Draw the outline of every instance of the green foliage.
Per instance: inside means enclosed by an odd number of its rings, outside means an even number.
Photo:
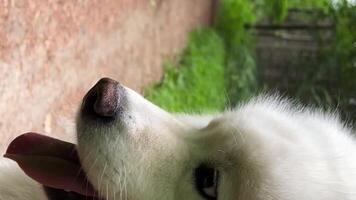
[[[335,59],[341,69],[341,75],[340,80],[343,88],[351,92],[353,89],[355,98],[356,98],[356,6],[351,6],[344,2],[344,4],[340,5],[337,11],[333,13],[337,25],[336,30],[336,39],[333,45],[332,44],[333,48],[329,50],[327,57],[330,59]],[[330,62],[334,63],[333,61]]]
[[[356,42],[356,7],[351,5],[344,1],[329,8],[327,17],[335,23],[335,30],[333,40],[327,40],[328,44],[322,41],[319,44],[319,50],[318,57],[311,62],[301,61],[296,59],[291,61],[293,66],[304,66],[305,70],[305,78],[298,88],[288,88],[291,95],[300,98],[302,101],[315,104],[326,109],[337,108],[343,117],[355,122],[356,116],[356,108],[355,103],[351,103],[356,99]]]
[[[225,0],[221,2],[217,16],[217,19],[214,26],[221,37],[224,41],[226,49],[225,62],[225,85],[229,101],[229,106],[233,106],[238,102],[245,100],[252,96],[257,91],[256,66],[252,51],[254,44],[253,40],[245,29],[246,24],[251,24],[255,22],[256,18],[254,11],[254,5],[248,1],[242,0]]]
[[[298,0],[291,0],[288,7],[297,8],[301,8],[310,15],[306,18],[300,18],[300,23],[313,24],[322,21],[332,21],[335,25],[335,33],[333,38],[325,40],[321,38],[325,32],[314,30],[310,34],[318,43],[318,48],[317,57],[311,60],[301,60],[297,57],[291,59],[288,67],[292,73],[298,67],[298,71],[303,71],[303,80],[296,86],[289,86],[284,89],[287,94],[308,104],[313,104],[326,109],[332,109],[337,108],[343,117],[350,119],[351,121],[355,121],[356,117],[356,107],[354,102],[356,98],[356,33],[356,7],[342,0],[336,4],[332,4],[328,1],[324,0],[306,1]]]
[[[229,49],[229,53],[227,54],[225,71],[226,75],[225,76],[225,80],[226,88],[229,99],[229,106],[233,107],[239,102],[247,100],[253,96],[257,92],[258,88],[258,84],[256,76],[256,64],[254,58],[251,53],[251,50],[247,46],[241,45],[240,47],[236,47]]]
[[[215,26],[216,29],[222,37],[228,46],[238,46],[242,43],[245,42],[244,39],[245,32],[244,29],[245,24],[252,24],[255,20],[255,16],[253,13],[253,5],[245,0],[224,0],[220,2],[220,3]]]
[[[287,15],[288,8],[290,1],[286,0],[270,0],[268,1],[263,1],[263,8],[264,10],[263,15],[268,17],[269,18],[273,21],[278,23],[283,21],[283,20]]]
[[[356,118],[356,109],[349,102],[356,99],[356,8],[348,4],[346,0],[342,0],[337,5],[328,0],[221,0],[214,26],[210,28],[205,28],[194,31],[191,35],[186,48],[179,58],[177,63],[167,63],[164,78],[160,84],[147,89],[146,94],[149,99],[161,106],[171,111],[210,111],[224,108],[228,102],[230,107],[251,97],[266,83],[260,83],[257,77],[258,66],[256,64],[254,52],[255,36],[246,27],[258,22],[271,23],[282,23],[288,15],[288,10],[292,8],[307,11],[306,13],[317,13],[301,19],[315,24],[321,16],[331,18],[335,23],[335,37],[331,44],[320,43],[321,50],[318,59],[310,61],[302,61],[297,58],[291,61],[289,68],[303,67],[305,79],[296,86],[287,88],[288,94],[306,101],[327,107],[336,105],[351,118]],[[276,88],[265,88],[274,90]]]
[[[317,9],[324,13],[327,13],[331,5],[330,0],[255,0],[253,1],[245,1],[253,5],[253,11],[256,15],[257,21],[262,20],[268,19],[273,22],[280,23],[285,19],[288,14],[288,10],[291,8],[304,9],[310,10]]]
[[[167,63],[164,78],[160,84],[147,89],[145,93],[148,99],[162,107],[171,111],[179,112],[184,111],[211,111],[225,108],[226,104],[234,105],[238,101],[246,99],[251,96],[252,92],[256,87],[255,70],[256,70],[255,63],[250,50],[253,46],[253,42],[244,30],[245,23],[253,23],[255,19],[252,13],[252,4],[248,3],[244,0],[223,0],[219,6],[219,9],[214,29],[199,29],[193,32],[183,53],[180,57],[178,64]],[[229,98],[227,103],[226,97]]]
[[[224,58],[225,54],[224,45],[221,39],[213,30],[207,28],[203,28],[192,32],[189,39],[188,44],[177,64],[167,63],[164,78],[160,84],[153,87],[148,88],[145,93],[147,98],[158,105],[170,111],[177,112],[189,112],[212,111],[224,108],[226,103],[224,80]]]
[[[334,99],[335,104],[337,104],[343,115],[356,122],[356,104],[351,102],[356,100],[356,5],[350,5],[345,1],[339,4],[335,10],[332,10],[332,16],[336,25],[336,36],[334,41],[330,46],[330,48],[324,48],[320,56],[319,64],[334,71],[332,76],[336,78],[336,84],[331,88],[326,86],[325,88],[329,94],[337,93],[338,98]],[[334,92],[336,87],[336,92]]]
[[[313,9],[320,9],[326,12],[328,11],[331,6],[331,0],[289,0],[289,8],[296,8]]]

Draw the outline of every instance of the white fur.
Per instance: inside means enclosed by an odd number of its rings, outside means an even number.
[[[356,143],[349,130],[334,116],[292,105],[275,97],[261,96],[235,109],[218,114],[205,116],[183,115],[173,115],[155,106],[131,90],[127,89],[127,103],[119,124],[111,126],[91,122],[78,117],[78,134],[80,155],[89,178],[105,198],[112,199],[159,199],[172,200],[177,199],[194,200],[203,199],[194,188],[193,171],[201,162],[210,161],[221,173],[218,190],[219,199],[230,200],[242,199],[247,200],[299,200],[303,199],[317,200],[356,199]]]
[[[16,163],[8,159],[0,158],[0,200],[43,200],[47,199],[40,185],[25,175],[19,168]]]
[[[220,173],[218,192],[218,200],[229,200],[352,200],[356,199],[356,143],[350,129],[345,128],[335,115],[325,114],[300,107],[274,97],[261,96],[232,110],[217,114],[203,115],[175,115],[162,110],[131,90],[126,88],[126,103],[118,121],[111,125],[83,118],[79,115],[77,121],[78,142],[79,155],[89,179],[103,197],[109,200],[152,200],[156,199],[173,200],[203,200],[194,186],[193,171],[200,163],[209,161]],[[15,191],[11,186],[16,186],[16,193],[23,194],[27,189],[23,189],[21,184],[4,177],[4,169],[0,162],[0,192],[6,190]],[[0,194],[1,200],[9,199]],[[15,171],[5,171],[5,173],[15,173]]]

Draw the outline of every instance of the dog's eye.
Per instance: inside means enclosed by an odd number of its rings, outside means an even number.
[[[208,166],[204,164],[203,164],[196,168],[194,174],[195,178],[195,182],[198,192],[205,198],[209,200],[216,200],[217,198],[217,188],[218,184],[219,172],[215,169]]]

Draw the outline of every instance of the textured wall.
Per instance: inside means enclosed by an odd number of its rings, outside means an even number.
[[[68,140],[73,140],[74,136],[73,123],[76,109],[83,95],[100,77],[105,76],[113,77],[128,86],[138,90],[144,85],[160,78],[162,61],[178,52],[184,45],[188,32],[195,26],[210,21],[211,1],[207,0],[51,0],[0,0],[0,143],[0,152],[9,141],[19,134],[29,131],[43,132]]]

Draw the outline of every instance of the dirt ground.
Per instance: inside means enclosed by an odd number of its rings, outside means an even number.
[[[2,152],[9,142],[19,134],[30,131],[35,131],[70,141],[75,141],[74,119],[76,110],[83,95],[100,77],[109,76],[136,90],[141,91],[144,86],[160,79],[162,71],[162,62],[166,59],[171,58],[184,47],[187,35],[194,27],[209,23],[211,19],[212,1],[208,0],[127,0],[116,1],[110,0],[74,1],[16,0],[0,0],[0,57],[0,152]]]

